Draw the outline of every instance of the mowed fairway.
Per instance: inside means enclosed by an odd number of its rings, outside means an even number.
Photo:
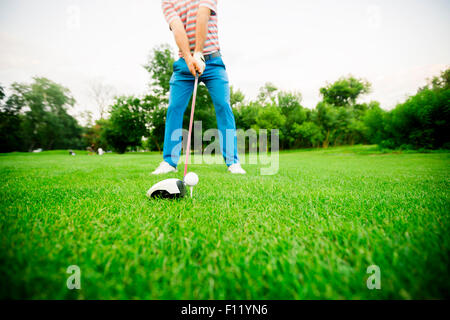
[[[161,159],[159,154],[137,154],[70,157],[66,152],[45,152],[41,154],[13,154],[0,156],[0,298],[148,299],[316,299],[449,298],[450,275],[449,268],[450,245],[449,220],[450,198],[450,153],[414,154],[379,154],[374,146],[280,153],[280,172],[273,176],[261,176],[258,165],[246,165],[248,176],[231,176],[222,165],[194,165],[190,168],[200,176],[200,182],[193,197],[177,201],[150,201],[144,196],[147,189],[163,178],[149,175]],[[81,269],[81,290],[68,290],[66,268],[77,264]],[[367,268],[377,264],[381,270],[381,290],[367,290]],[[178,173],[167,176],[181,178],[182,167]]]

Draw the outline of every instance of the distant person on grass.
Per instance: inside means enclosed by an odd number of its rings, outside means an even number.
[[[230,103],[230,90],[226,69],[221,57],[218,37],[217,16],[217,0],[162,0],[162,9],[165,17],[174,35],[179,51],[180,59],[173,64],[173,73],[170,83],[170,98],[166,121],[163,156],[164,160],[152,174],[163,174],[175,172],[180,156],[182,138],[180,134],[175,141],[172,137],[174,132],[179,132],[182,127],[183,116],[193,91],[196,72],[200,75],[199,80],[207,86],[215,108],[217,122],[220,135],[220,144],[225,161],[229,171],[234,174],[246,174],[240,164],[237,149],[236,124]]]

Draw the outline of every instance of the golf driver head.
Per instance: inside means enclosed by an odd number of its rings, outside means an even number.
[[[157,198],[164,199],[172,199],[183,198],[186,194],[186,187],[183,181],[176,179],[168,179],[157,183],[148,190],[147,195],[148,198],[153,199]]]

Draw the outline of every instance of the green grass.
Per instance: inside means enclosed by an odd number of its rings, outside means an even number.
[[[200,180],[193,199],[188,198],[178,201],[150,201],[144,196],[147,189],[163,178],[151,176],[150,172],[162,160],[158,154],[137,154],[94,156],[82,154],[72,158],[64,152],[0,155],[0,298],[71,299],[384,299],[449,298],[450,273],[449,268],[450,245],[449,220],[450,153],[414,154],[383,154],[373,147],[358,147],[281,153],[279,174],[261,177],[258,165],[247,165],[248,176],[231,176],[222,165],[193,165],[190,170],[198,173]],[[381,290],[368,291],[366,268],[374,263],[381,268]],[[68,265],[78,265],[81,269],[81,290],[67,290]],[[181,171],[168,177],[181,177]]]

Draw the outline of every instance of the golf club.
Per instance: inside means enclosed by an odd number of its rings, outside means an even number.
[[[198,76],[197,74],[195,78],[194,89],[192,104],[189,127],[188,139],[187,141],[186,154],[185,165],[184,174],[184,178],[187,174],[188,165],[190,153],[191,139],[193,122],[195,107],[197,91],[198,83]]]
[[[183,198],[186,193],[186,185],[190,187],[190,193],[192,199],[193,191],[193,187],[197,184],[199,180],[198,176],[194,173],[187,173],[189,160],[192,131],[195,108],[198,84],[198,75],[195,76],[194,88],[190,118],[189,129],[186,152],[185,166],[184,170],[183,181],[176,179],[170,179],[164,180],[154,185],[147,193],[147,197],[152,198],[172,199],[177,198]]]

